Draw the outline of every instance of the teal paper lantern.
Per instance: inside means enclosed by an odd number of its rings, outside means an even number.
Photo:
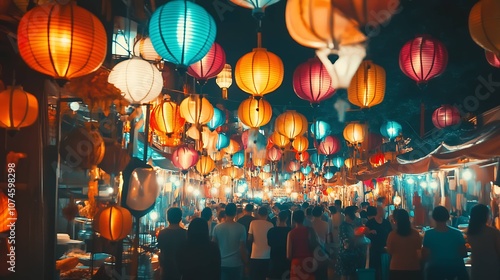
[[[304,167],[301,167],[301,170],[302,174],[306,176],[309,175],[312,170],[311,166],[308,165]]]
[[[219,151],[223,149],[224,148],[228,147],[230,143],[230,139],[224,133],[220,133],[217,138],[216,145],[215,145],[217,150]]]
[[[221,126],[224,124],[226,119],[223,111],[215,107],[214,108],[214,113],[212,119],[207,123],[207,127],[212,131]]]
[[[391,139],[392,139],[399,135],[400,134],[402,130],[402,126],[397,122],[393,121],[388,121],[381,125],[380,132],[384,137]]]
[[[331,130],[331,129],[330,125],[326,122],[322,121],[316,121],[312,123],[310,129],[311,132],[317,140],[323,139],[325,137],[330,134]]]
[[[154,48],[159,55],[167,61],[175,64],[179,69],[187,69],[188,66],[200,60],[207,54],[214,42],[216,35],[216,25],[214,20],[210,14],[200,6],[188,0],[173,0],[159,7],[152,15],[149,25],[149,35]]]
[[[244,164],[245,158],[244,153],[240,151],[240,152],[235,153],[232,157],[233,166],[234,165],[240,167],[242,167]]]
[[[310,156],[310,158],[311,162],[318,168],[322,166],[326,158],[326,156],[321,154],[315,153]]]
[[[338,168],[339,168],[343,167],[344,163],[344,161],[345,161],[343,157],[334,157],[332,160],[333,165]]]
[[[265,164],[267,165],[264,165],[263,170],[265,172],[269,172],[267,173],[271,172],[271,166],[269,164]]]
[[[334,174],[334,173],[329,171],[327,172],[322,176],[327,180],[329,180],[333,178]]]

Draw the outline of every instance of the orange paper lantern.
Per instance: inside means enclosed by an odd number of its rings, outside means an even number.
[[[4,232],[9,230],[9,224],[17,219],[17,212],[15,208],[14,209],[15,204],[9,204],[9,197],[2,192],[0,190],[0,232]]]
[[[382,67],[375,64],[371,61],[363,61],[352,79],[348,89],[348,100],[353,104],[362,108],[369,108],[379,104],[384,100],[386,81],[386,75],[385,71]]]
[[[242,123],[251,128],[258,128],[267,124],[271,120],[272,114],[272,108],[270,103],[261,98],[257,99],[252,97],[251,98],[244,100],[240,105],[238,109],[238,117]]]
[[[291,140],[292,140],[306,132],[308,127],[308,122],[305,116],[293,110],[289,110],[281,114],[276,118],[275,127],[276,132],[286,137]]]
[[[0,93],[0,127],[10,130],[19,130],[20,128],[32,125],[37,120],[38,114],[38,102],[35,96],[26,92],[19,85],[14,87],[9,87],[1,92]]]
[[[93,223],[95,230],[100,233],[101,236],[111,241],[117,241],[125,238],[129,234],[132,229],[132,216],[130,212],[125,208],[118,206],[114,205],[109,207],[108,207],[101,210],[95,215]]]

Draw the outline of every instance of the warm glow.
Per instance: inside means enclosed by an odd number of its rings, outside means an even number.
[[[189,123],[197,125],[205,124],[209,122],[213,117],[214,111],[212,104],[204,97],[200,95],[192,94],[187,97],[181,102],[180,109],[180,113],[183,118]]]
[[[281,114],[276,118],[275,125],[275,131],[291,140],[295,139],[296,137],[301,135],[307,132],[308,122],[305,116],[293,110],[289,110]]]
[[[303,136],[297,136],[292,143],[292,147],[297,151],[295,152],[301,153],[307,150],[309,145],[309,141],[308,141],[307,137]]]
[[[100,233],[101,237],[103,237],[111,241],[116,241],[125,238],[132,229],[132,216],[130,212],[125,208],[114,205],[101,210],[95,215],[93,223],[95,230]]]
[[[180,106],[174,102],[170,101],[170,98],[166,98],[168,99],[163,100],[160,104],[153,108],[152,113],[151,111],[150,125],[153,130],[159,134],[170,136],[175,133],[181,134],[184,128],[185,120],[181,117],[180,112]]]
[[[202,176],[206,176],[215,169],[215,162],[209,157],[210,156],[202,155],[196,164],[196,169]]]
[[[258,128],[267,124],[271,120],[272,114],[272,108],[269,102],[261,98],[257,99],[252,97],[251,98],[244,100],[240,105],[238,109],[238,117],[241,122],[245,125],[251,128]]]
[[[37,120],[38,114],[38,102],[35,96],[27,92],[23,91],[22,87],[18,86],[13,87],[9,87],[5,90],[0,92],[0,127],[15,130],[32,125]]]
[[[282,150],[284,150],[290,143],[289,139],[286,137],[275,131],[275,132],[270,136],[272,143],[279,147]]]
[[[230,64],[225,64],[225,65],[222,71],[217,75],[216,80],[217,85],[222,89],[222,98],[226,101],[228,97],[227,94],[227,90],[232,84],[232,69]]]
[[[500,57],[500,1],[496,0],[482,0],[476,3],[471,10],[469,16],[469,29],[472,39],[480,46],[484,49],[494,53],[496,56]]]
[[[362,143],[364,141],[365,133],[365,129],[364,125],[357,123],[349,123],[345,128],[343,132],[344,139],[353,145],[356,144]]]
[[[384,99],[386,83],[386,76],[385,71],[382,67],[375,64],[371,61],[363,61],[352,79],[348,89],[348,98],[351,103],[362,108],[368,108],[380,104]]]

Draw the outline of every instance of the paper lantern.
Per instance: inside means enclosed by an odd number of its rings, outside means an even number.
[[[220,162],[223,158],[224,155],[223,152],[217,151],[216,152],[210,153],[210,157],[216,162]]]
[[[73,168],[92,169],[96,167],[103,159],[105,154],[105,145],[103,139],[97,129],[93,128],[85,128],[81,127],[73,130],[62,139],[60,145],[60,152],[61,160],[65,162],[69,166]]]
[[[484,49],[494,53],[498,57],[500,57],[500,36],[499,32],[500,24],[500,3],[495,0],[482,0],[475,4],[471,10],[469,16],[469,31],[472,38],[476,43]]]
[[[310,174],[312,170],[311,166],[308,165],[304,167],[301,167],[301,170],[302,174],[306,176]]]
[[[340,9],[345,15],[362,25],[366,25],[374,29],[390,20],[393,15],[399,11],[399,0],[346,0],[344,1],[333,1],[336,8]]]
[[[400,67],[403,73],[418,83],[426,83],[431,79],[443,73],[447,65],[448,59],[448,53],[444,44],[428,35],[424,35],[415,38],[407,42],[402,48],[399,55],[399,61]]]
[[[9,224],[17,218],[17,212],[12,203],[9,206],[9,197],[6,195],[1,191],[0,192],[0,233],[3,232],[8,231],[10,230],[9,225]]]
[[[301,167],[300,163],[296,161],[290,161],[288,165],[288,167],[287,165],[289,171],[294,172],[299,171]]]
[[[394,121],[388,121],[383,124],[382,125],[380,129],[381,134],[385,137],[392,139],[399,135],[400,134],[402,130],[402,126],[398,123]]]
[[[329,180],[333,178],[334,177],[334,173],[329,171],[323,174],[323,178],[326,178],[324,179]]]
[[[344,158],[340,157],[334,157],[332,160],[333,165],[338,168],[340,169],[340,168],[344,166]]]
[[[297,96],[302,99],[308,101],[312,104],[317,104],[331,97],[335,94],[335,90],[332,85],[332,80],[325,67],[318,58],[313,58],[299,65],[294,72],[293,77],[293,89]]]
[[[130,161],[130,157],[129,153],[126,149],[122,149],[122,144],[110,139],[105,142],[105,150],[104,155],[102,161],[97,166],[107,173],[117,175],[122,171],[123,171]]]
[[[340,150],[341,146],[340,142],[336,137],[332,136],[326,136],[319,144],[317,149],[318,153],[323,154],[328,156],[336,153]]]
[[[494,53],[487,50],[485,50],[485,55],[488,62],[491,66],[498,68],[500,68],[500,59],[498,55],[497,57]]]
[[[57,79],[69,79],[86,75],[97,70],[103,64],[107,51],[107,36],[104,27],[99,19],[88,11],[78,6],[72,1],[67,4],[60,4],[55,1],[33,8],[24,15],[19,23],[17,37],[19,53],[28,66],[37,71]]]
[[[282,135],[276,131],[272,133],[270,137],[271,141],[282,150],[283,150],[290,144],[290,140],[285,136]]]
[[[148,61],[157,61],[161,60],[161,56],[157,53],[153,46],[150,38],[148,37],[144,37],[142,38],[141,38],[135,43],[134,48],[134,55]]]
[[[314,135],[315,139],[319,140],[322,139],[330,133],[331,129],[330,125],[326,122],[322,121],[320,121],[319,120],[312,123],[310,128],[310,132]]]
[[[259,47],[253,49],[253,51],[242,56],[237,62],[235,70],[235,77],[236,83],[241,90],[255,96],[262,96],[275,90],[282,84],[284,73],[284,68],[283,63],[279,57],[273,53],[268,51],[264,48]]]
[[[183,69],[200,60],[207,54],[214,42],[216,35],[216,26],[215,22],[208,12],[198,5],[193,2],[185,0],[173,0],[159,7],[153,14],[149,23],[149,32],[152,43],[156,51],[166,60],[174,64]]]
[[[225,64],[223,70],[217,75],[216,80],[217,85],[222,89],[222,97],[225,101],[228,98],[227,93],[228,88],[232,85],[232,69],[230,64]]]
[[[117,241],[126,238],[129,233],[131,232],[133,223],[131,213],[125,208],[115,205],[103,209],[98,212],[95,216],[93,222],[94,229],[99,232],[101,236],[111,241]]]
[[[132,104],[143,104],[148,103],[157,98],[161,92],[163,85],[163,80],[161,72],[152,64],[137,57],[120,62],[111,71],[108,78],[108,82],[122,91],[124,98]]]
[[[32,125],[37,120],[38,114],[38,102],[35,96],[27,92],[25,92],[21,86],[9,86],[8,88],[0,92],[0,127],[5,128],[8,130],[15,130]]]
[[[317,168],[321,168],[323,166],[326,159],[326,156],[321,154],[315,153],[314,153],[310,156],[310,160]]]
[[[371,156],[369,160],[371,164],[373,167],[377,167],[382,165],[387,162],[386,158],[384,154],[385,153],[379,152]]]
[[[234,165],[240,167],[242,167],[244,165],[245,161],[245,156],[243,152],[236,152],[232,157],[233,166]]]
[[[364,141],[365,133],[365,129],[364,125],[357,123],[350,123],[344,128],[343,135],[345,140],[354,145],[362,143]]]
[[[212,117],[211,120],[207,123],[207,127],[212,131],[221,126],[226,122],[226,118],[225,113],[221,110],[215,107],[213,107],[214,112]]]
[[[215,169],[215,163],[210,157],[206,155],[202,155],[196,164],[196,169],[200,174],[201,175],[205,177]]]
[[[181,102],[180,109],[180,113],[183,118],[189,123],[197,125],[207,124],[212,118],[214,113],[214,108],[210,102],[206,98],[196,94],[192,94],[187,97]]]
[[[228,138],[224,133],[221,133],[217,135],[217,138],[215,146],[218,152],[225,148],[229,146],[230,142],[229,136]]]
[[[215,77],[222,71],[225,66],[226,60],[226,55],[224,51],[220,45],[214,42],[207,54],[200,60],[190,65],[188,69],[188,74],[192,76],[202,84],[206,83],[207,80]]]
[[[156,200],[159,195],[160,191],[160,186],[159,188],[156,172],[153,168],[135,168],[130,177],[127,195],[126,200],[126,204],[129,209],[134,213],[139,212],[144,212],[155,204]],[[143,215],[147,213],[142,213]]]
[[[266,153],[267,159],[271,161],[272,162],[276,162],[280,160],[282,156],[283,153],[282,152],[278,147],[274,146],[269,149],[266,150]]]
[[[308,123],[305,116],[297,112],[292,110],[288,110],[277,117],[275,123],[275,130],[279,133],[291,140],[292,140],[306,132],[308,127]]]
[[[307,137],[303,136],[297,136],[292,143],[292,147],[294,148],[297,153],[301,153],[307,150],[309,145],[309,141],[308,141]]]
[[[235,166],[231,166],[231,167],[224,168],[222,172],[220,172],[224,175],[228,176],[233,180],[241,178],[244,176],[244,170]]]
[[[263,167],[266,163],[266,158],[252,157],[252,162],[255,167]]]
[[[197,151],[190,147],[185,145],[179,147],[173,152],[172,157],[172,162],[174,166],[180,169],[184,174],[187,173],[188,169],[192,167],[197,163],[199,156]]]
[[[351,158],[349,158],[344,161],[344,165],[345,165],[347,169],[351,169],[354,165],[355,167],[354,160]]]
[[[245,125],[251,128],[258,128],[267,124],[271,120],[272,114],[272,108],[269,102],[261,98],[257,98],[251,97],[251,98],[244,100],[240,105],[238,109],[238,117],[241,122]]]
[[[439,129],[443,129],[443,128],[459,124],[461,119],[459,110],[455,107],[450,105],[444,105],[434,111],[432,117],[432,121],[435,127]]]
[[[184,128],[185,120],[181,117],[180,112],[180,107],[168,97],[151,110],[150,126],[156,133],[170,137],[175,133],[181,133]]]
[[[363,61],[352,79],[348,89],[348,100],[353,104],[362,108],[369,108],[379,104],[383,101],[385,93],[386,79],[386,74],[384,69],[370,61]]]
[[[237,5],[248,9],[252,9],[252,13],[255,17],[260,18],[263,16],[265,9],[269,6],[278,2],[280,1],[278,0],[231,0],[231,2]]]
[[[225,148],[224,147],[223,151],[230,155],[232,155],[239,151],[241,148],[240,144],[236,141],[234,139],[230,139],[230,141],[229,145]]]
[[[308,161],[310,157],[309,153],[306,151],[301,152],[303,153],[296,153],[295,158],[297,160],[302,163],[304,163]]]

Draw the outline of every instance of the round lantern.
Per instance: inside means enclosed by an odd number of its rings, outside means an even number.
[[[97,70],[103,63],[107,53],[107,36],[104,27],[99,19],[87,10],[77,6],[75,2],[71,1],[67,4],[60,4],[56,0],[33,8],[24,15],[19,23],[17,37],[19,53],[28,66],[39,72],[58,79],[69,79],[86,75]]]
[[[79,167],[83,169],[91,169],[98,165],[103,160],[105,153],[105,145],[103,139],[97,129],[91,128],[90,129],[81,127],[73,130],[61,140],[60,147],[60,155],[62,160],[70,167]]]
[[[351,158],[349,158],[345,160],[344,163],[347,169],[351,169],[354,165],[355,167],[354,160]]]
[[[262,17],[264,12],[267,7],[276,3],[280,1],[278,0],[264,0],[266,1],[258,0],[231,0],[231,2],[237,5],[248,9],[252,9],[252,13],[255,17],[259,18]]]
[[[225,148],[222,150],[225,151],[227,154],[232,155],[233,155],[241,149],[240,145],[236,140],[230,139],[229,145]]]
[[[10,208],[9,206],[9,197],[6,195],[1,191],[0,192],[0,233],[2,232],[9,231],[9,223],[17,218],[17,212],[15,208],[14,209],[12,204]]]
[[[306,176],[310,174],[312,170],[311,166],[308,165],[304,167],[301,167],[301,170],[302,174]]]
[[[273,53],[268,51],[264,48],[258,47],[251,52],[246,54],[240,58],[237,62],[235,70],[235,75],[236,83],[241,90],[255,96],[262,96],[275,90],[282,84],[284,73],[284,68],[283,63],[279,57]]]
[[[243,152],[236,152],[232,157],[232,161],[235,166],[242,167],[244,164],[245,160],[245,156]]]
[[[327,156],[332,155],[336,153],[340,150],[341,146],[340,142],[336,137],[332,136],[326,136],[319,144],[317,149],[319,154],[323,154]]]
[[[200,174],[201,175],[205,177],[211,172],[215,169],[215,163],[210,157],[206,155],[202,155],[196,164],[196,169]]]
[[[296,161],[290,161],[288,165],[288,167],[287,165],[289,171],[294,172],[299,171],[301,167],[300,163]]]
[[[500,2],[495,0],[482,0],[474,5],[469,15],[469,31],[472,38],[477,44],[486,50],[493,52],[496,56],[500,57],[500,35],[499,31],[500,23]]]
[[[325,67],[318,58],[313,58],[297,67],[293,75],[293,88],[297,96],[302,99],[308,101],[312,104],[316,104],[331,97],[335,94],[335,90],[332,85],[332,80]]]
[[[398,11],[399,4],[399,0],[351,0],[347,1],[335,1],[335,7],[339,8],[345,15],[362,25],[366,25],[374,29],[386,22]]]
[[[330,125],[326,122],[322,121],[316,121],[312,123],[310,128],[310,132],[314,135],[315,139],[319,140],[322,139],[330,133],[331,129]]]
[[[500,68],[500,59],[498,55],[497,57],[494,53],[487,50],[485,50],[485,55],[488,62],[491,66],[498,68]]]
[[[309,145],[309,141],[308,141],[307,137],[303,136],[297,136],[292,143],[292,147],[295,149],[297,153],[301,153],[307,150]]]
[[[333,178],[334,177],[334,173],[329,171],[327,172],[324,174],[323,173],[323,178],[326,178],[324,179],[329,180]]]
[[[315,153],[313,153],[310,157],[311,162],[318,168],[322,167],[325,161],[326,157],[326,156],[321,154]]]
[[[190,147],[184,145],[179,147],[173,152],[172,157],[172,162],[174,166],[180,169],[185,174],[189,168],[193,167],[197,162],[199,157],[198,152],[194,149]]]
[[[266,163],[266,158],[252,157],[252,162],[255,167],[263,167]]]
[[[132,104],[144,104],[156,99],[161,92],[163,85],[163,80],[161,72],[156,67],[150,63],[135,56],[134,58],[120,62],[111,71],[108,78],[108,82],[112,84],[116,87],[121,90],[124,97],[127,100]]]
[[[211,152],[209,156],[216,162],[220,162],[222,160],[224,155],[223,152],[217,151],[215,152]]]
[[[354,145],[362,143],[364,141],[365,133],[365,129],[364,125],[357,123],[350,123],[344,128],[343,135],[345,140]]]
[[[270,137],[271,141],[282,150],[283,150],[290,144],[290,140],[276,131],[272,133]]]
[[[180,112],[180,106],[174,102],[170,101],[170,97],[164,100],[153,109],[151,113],[150,124],[151,128],[159,134],[165,135],[169,137],[173,134],[182,132],[184,128],[185,120],[181,117]]]
[[[155,169],[148,167],[150,168],[135,168],[130,176],[126,200],[126,207],[131,211],[132,215],[141,217],[151,210],[159,195],[160,189]]]
[[[136,42],[134,46],[134,55],[140,57],[145,60],[150,61],[157,61],[161,60],[161,59],[160,55],[156,52],[149,37],[143,37]]]
[[[344,166],[344,158],[340,157],[334,157],[332,160],[333,165],[338,168],[340,168]]]
[[[37,120],[38,114],[38,102],[35,96],[27,92],[23,91],[22,87],[18,86],[13,87],[11,86],[0,92],[0,127],[10,130],[19,130],[20,128],[30,126]]]
[[[297,160],[302,163],[304,163],[308,161],[310,157],[309,153],[306,151],[301,152],[303,153],[296,153],[295,158]]]
[[[156,51],[166,60],[177,65],[179,68],[186,68],[190,65],[202,59],[209,51],[214,42],[216,35],[216,26],[215,22],[208,12],[198,5],[191,1],[183,0],[173,0],[159,7],[153,14],[150,20],[149,27],[149,32],[151,40]]]
[[[399,60],[400,67],[403,73],[418,83],[426,83],[431,79],[443,73],[447,65],[448,57],[448,53],[444,44],[428,35],[424,35],[415,38],[407,42],[400,51]]]
[[[98,165],[102,170],[109,174],[113,174],[117,175],[126,168],[131,159],[129,153],[126,149],[123,149],[121,144],[113,140],[105,140],[105,150],[104,155],[102,161]]]
[[[187,97],[181,102],[180,109],[180,113],[183,118],[189,123],[197,125],[207,124],[212,118],[214,113],[214,108],[210,102],[206,98],[196,94],[192,94]]]
[[[221,133],[217,135],[217,141],[216,139],[215,149],[216,147],[217,151],[221,151],[223,149],[229,146],[230,145],[230,141],[229,137],[228,137],[223,133]]]
[[[221,126],[226,122],[226,118],[225,113],[221,110],[215,107],[213,109],[214,111],[213,116],[209,122],[207,123],[207,127],[212,131]]]
[[[222,172],[223,174],[228,176],[233,180],[238,179],[244,176],[244,170],[235,166],[231,166],[231,167],[224,168]]]
[[[386,75],[385,71],[382,67],[375,64],[371,61],[363,61],[352,79],[348,89],[348,100],[353,104],[362,108],[369,108],[379,104],[384,100],[386,81]]]
[[[275,130],[279,133],[291,140],[292,140],[306,132],[308,127],[308,123],[305,116],[295,111],[290,110],[281,114],[276,118],[275,125]]]
[[[200,60],[190,65],[188,69],[188,74],[192,76],[202,84],[206,83],[207,80],[216,77],[223,69],[225,65],[226,61],[226,56],[224,51],[220,45],[214,42],[212,46],[206,55]]]
[[[226,101],[228,97],[227,94],[227,90],[232,84],[232,69],[230,64],[225,64],[223,70],[217,75],[216,80],[217,85],[222,89],[222,98]]]
[[[111,241],[117,241],[125,238],[131,232],[133,223],[132,222],[132,216],[130,212],[125,208],[115,205],[103,209],[98,212],[95,216],[93,222],[94,229],[99,232],[101,236]]]
[[[251,98],[244,100],[240,105],[238,109],[238,117],[241,122],[245,125],[251,128],[258,128],[267,124],[271,120],[272,114],[272,108],[269,102],[261,98],[257,98],[251,97]]]
[[[393,121],[388,121],[381,125],[380,129],[380,133],[385,137],[390,138],[388,139],[393,139],[400,134],[402,130],[402,126],[397,122]]]
[[[282,156],[282,152],[278,147],[274,146],[270,147],[272,148],[266,150],[266,153],[267,159],[271,161],[272,162],[276,162],[280,160]]]
[[[461,119],[459,110],[455,107],[450,105],[444,105],[434,111],[432,117],[432,121],[435,127],[439,129],[443,129],[443,128],[455,125],[459,123]]]
[[[385,153],[379,152],[371,156],[369,160],[373,167],[377,167],[382,165],[387,162],[386,158],[384,154]]]

